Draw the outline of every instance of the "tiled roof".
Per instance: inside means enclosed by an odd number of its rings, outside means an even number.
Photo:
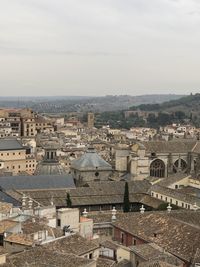
[[[35,243],[34,242],[33,238],[30,238],[30,236],[23,234],[14,233],[9,235],[4,239],[4,240],[8,242],[10,242],[23,245],[27,246],[31,246]]]
[[[117,181],[119,182],[111,181],[107,181],[103,182],[98,182],[90,183],[85,187],[79,187],[75,189],[70,189],[69,191],[73,206],[77,206],[106,204],[110,203],[111,204],[118,204],[123,202],[125,183],[124,181]],[[146,194],[150,187],[151,186],[148,181],[129,181],[129,197],[131,202],[142,202],[139,200],[143,199],[145,205],[152,204],[152,207],[157,207],[163,202],[150,196]],[[23,190],[24,193],[29,196],[43,205],[49,205],[53,197],[54,204],[57,206],[61,206],[66,205],[66,190],[47,190],[46,192],[41,190],[35,191],[29,190]]]
[[[14,227],[19,223],[11,220],[2,220],[4,221],[0,221],[0,233],[3,233],[10,230],[10,229]]]
[[[152,192],[156,192],[173,198],[177,199],[177,200],[185,202],[190,204],[193,205],[196,203],[199,208],[200,206],[200,198],[196,197],[195,196],[183,193],[177,189],[173,189],[165,187],[158,185],[153,185],[151,189],[149,190]]]
[[[9,203],[4,202],[0,202],[0,213],[9,213],[12,208],[13,205]]]
[[[200,248],[200,227],[186,222],[186,218],[194,216],[200,217],[200,212],[192,212],[182,211],[180,212],[172,212],[169,214],[166,212],[145,212],[144,214],[136,213],[129,213],[119,217],[113,225],[131,234],[149,242],[155,243],[163,248],[168,252],[173,254],[181,259],[189,262],[194,255],[194,251]],[[182,213],[182,216],[185,217],[185,221],[180,219],[176,218],[176,213]]]
[[[75,235],[65,236],[54,241],[48,243],[44,245],[48,250],[57,251],[64,253],[74,254],[78,256],[81,256],[89,252],[99,248],[99,246],[98,242],[88,240],[77,234],[73,234]]]
[[[48,219],[46,218],[40,218],[36,216],[34,216],[34,217],[26,219],[26,220],[22,222],[22,228],[23,234],[30,235],[36,233],[40,231],[44,231],[44,230],[48,231],[48,235],[50,236],[57,237],[55,238],[63,236],[63,232],[62,230],[58,228],[54,228],[47,225],[48,223]]]
[[[170,186],[170,185],[180,181],[185,178],[189,178],[188,179],[192,176],[184,173],[178,173],[171,175],[166,178],[160,179],[162,180],[155,184],[166,187]]]
[[[103,258],[99,258],[97,259],[97,263],[96,267],[115,267],[116,265],[115,261]]]
[[[54,266],[67,267],[89,267],[90,265],[93,261],[85,258],[79,257],[73,254],[64,254],[59,251],[54,251],[46,249],[45,248],[44,246],[39,246],[17,254],[13,255],[12,255],[7,259],[6,263],[1,266],[4,267],[25,267],[29,266],[34,267]]]
[[[157,153],[186,153],[191,152],[193,148],[196,144],[198,142],[194,141],[185,141],[183,140],[179,141],[175,141],[171,140],[173,141],[153,141],[143,142],[144,145],[147,151],[147,152],[152,153],[152,152]]]
[[[117,244],[110,240],[106,240],[102,242],[101,241],[101,246],[112,249],[113,250],[117,250],[119,247]]]
[[[142,267],[173,267],[178,266],[174,264],[170,264],[164,261],[160,260],[151,260],[147,262],[145,261],[146,262],[142,262],[137,266]]]
[[[132,245],[131,250],[137,255],[141,257],[142,257],[142,259],[146,261],[153,260],[162,260],[170,264],[179,265],[183,264],[183,262],[179,260],[179,263],[177,257],[173,256],[173,255],[168,253],[162,248],[153,243],[146,243],[148,244],[144,244],[133,246]]]

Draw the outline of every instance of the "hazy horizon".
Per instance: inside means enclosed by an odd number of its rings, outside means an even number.
[[[200,39],[199,33],[200,19],[200,2],[196,0],[113,0],[18,0],[1,1],[0,18],[0,55],[1,59],[0,74],[1,96],[45,96],[64,95],[83,96],[162,94],[186,94],[198,92],[200,85],[199,69],[200,65],[200,55],[199,51]]]
[[[7,95],[0,95],[0,98],[47,98],[47,97],[51,98],[55,97],[56,98],[66,97],[79,98],[84,97],[82,98],[92,97],[90,98],[96,97],[100,97],[117,96],[129,96],[136,97],[149,96],[158,95],[165,96],[172,95],[183,96],[183,95],[187,96],[189,94],[178,94],[172,93],[167,94],[163,93],[151,94],[146,93],[148,94],[140,94],[136,95],[130,94],[116,94],[110,95],[112,94],[104,95],[38,95],[40,96],[32,95],[18,95],[20,96],[14,95],[11,96]]]

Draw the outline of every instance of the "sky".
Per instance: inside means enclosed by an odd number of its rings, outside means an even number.
[[[157,93],[162,94],[172,93],[177,94],[186,94],[200,92],[200,77],[199,73],[200,67],[200,0],[194,0],[5,0],[0,0],[0,96],[80,95],[90,95],[95,96],[112,94],[117,95],[131,94],[136,95]]]

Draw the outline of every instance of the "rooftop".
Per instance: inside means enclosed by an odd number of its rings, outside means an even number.
[[[78,257],[73,254],[64,254],[59,251],[54,251],[46,249],[44,246],[39,246],[14,255],[13,255],[8,258],[6,263],[1,266],[4,267],[24,267],[29,266],[34,267],[55,266],[76,267],[87,267],[94,261],[79,257]]]
[[[152,260],[162,260],[170,264],[179,265],[183,264],[183,262],[179,261],[179,263],[177,257],[173,256],[173,255],[166,252],[165,250],[153,243],[146,243],[148,244],[144,244],[133,246],[132,245],[131,249],[136,255],[140,256],[145,260],[147,261]]]
[[[106,170],[110,171],[112,170],[112,166],[99,156],[95,151],[95,150],[90,148],[90,149],[86,150],[88,151],[78,159],[72,161],[71,167],[74,169],[81,171],[85,171],[98,170]]]
[[[191,152],[194,147],[196,147],[195,153],[196,151],[197,153],[197,145],[195,145],[199,142],[193,141],[184,141],[186,140],[177,141],[171,140],[173,141],[153,141],[143,142],[143,144],[148,152],[150,153],[154,152],[155,153],[186,153]]]
[[[145,212],[144,214],[138,213],[133,213],[125,214],[118,216],[116,221],[113,225],[135,236],[148,242],[153,242],[167,251],[173,254],[181,259],[189,262],[194,256],[195,251],[200,248],[200,229],[198,220],[200,219],[200,212],[190,211],[185,211],[181,211],[171,212],[170,214],[166,212]]]
[[[24,150],[22,149],[26,150],[25,149],[17,139],[0,139],[0,151],[15,150]]]
[[[20,176],[5,176],[0,177],[0,187],[6,190],[16,189],[17,190],[35,190],[48,189],[71,188],[75,188],[73,177],[69,174],[65,174],[67,175],[46,175]]]
[[[48,243],[44,245],[49,250],[55,251],[59,251],[61,253],[65,253],[74,254],[78,256],[81,256],[89,252],[99,248],[99,245],[97,241],[92,241],[88,240],[77,234],[73,234],[75,235],[65,236],[54,241]]]
[[[5,219],[7,220],[4,220],[0,221],[0,233],[2,233],[7,232],[18,224],[19,223],[11,220]]]
[[[13,233],[9,235],[8,235],[4,240],[8,242],[10,242],[23,245],[28,246],[32,246],[34,243],[33,237],[32,239],[30,236],[24,234],[18,233]]]
[[[0,213],[9,213],[13,206],[12,204],[5,202],[0,202]]]

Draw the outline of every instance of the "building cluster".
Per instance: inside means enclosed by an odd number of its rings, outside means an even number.
[[[175,124],[174,122],[174,124],[163,127],[160,128],[160,130],[161,138],[166,140],[177,139],[195,139],[199,140],[200,129],[195,127],[195,126],[188,124],[180,125],[182,124]]]
[[[187,126],[173,126],[176,132],[183,131],[192,138],[186,138],[186,134],[175,138],[162,138],[162,134],[175,135],[171,130],[171,126],[158,130],[147,128],[135,128],[128,130],[111,129],[106,126],[99,129],[94,128],[95,117],[93,113],[88,113],[87,122],[82,122],[72,114],[67,117],[37,114],[30,110],[0,110],[2,127],[7,126],[11,130],[0,138],[0,266],[7,267],[25,267],[64,266],[71,267],[75,266],[108,267],[179,266],[183,267],[200,265],[200,234],[199,230],[200,212],[200,143],[197,137],[197,129]],[[129,212],[123,213],[126,186],[128,189]]]

